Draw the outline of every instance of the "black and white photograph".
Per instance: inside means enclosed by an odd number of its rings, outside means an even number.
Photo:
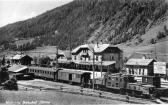
[[[168,104],[168,0],[0,0],[0,105],[87,105],[140,104]]]

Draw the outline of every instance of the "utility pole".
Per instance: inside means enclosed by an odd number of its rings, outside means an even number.
[[[93,66],[92,64],[93,72],[93,89],[94,91],[95,79],[95,71],[94,64],[95,66],[94,55],[94,47],[93,49]]]
[[[69,43],[70,47],[69,45],[70,51],[70,62],[72,60],[72,56],[71,53],[72,49],[71,44],[71,35],[69,33]]]
[[[58,67],[58,44],[56,47],[56,70]],[[55,33],[55,37],[57,33],[58,33],[56,29]]]
[[[155,58],[157,61],[156,50],[156,39],[155,41],[155,45],[154,43],[155,49]]]
[[[101,78],[102,76],[102,68],[103,70],[102,66],[103,60],[103,56],[101,56]]]
[[[58,46],[56,46],[56,70],[58,67]]]

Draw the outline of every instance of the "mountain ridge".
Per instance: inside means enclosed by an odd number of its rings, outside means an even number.
[[[14,38],[34,38],[33,44],[34,46],[51,45],[58,45],[62,49],[69,49],[70,38],[71,42],[73,48],[81,44],[86,43],[95,43],[99,42],[104,43],[110,43],[116,45],[116,44],[127,43],[132,42],[131,45],[138,45],[144,42],[145,43],[149,44],[152,38],[155,40],[160,40],[157,38],[158,32],[156,33],[155,37],[149,38],[146,42],[145,36],[156,24],[160,24],[159,21],[168,16],[167,5],[164,0],[91,0],[93,1],[87,0],[74,0],[74,1],[46,12],[40,15],[27,20],[14,23],[0,28],[1,44],[4,44],[7,40],[7,42],[12,42]],[[161,38],[167,36],[167,24],[165,24],[166,30],[162,29],[158,30],[163,34]]]

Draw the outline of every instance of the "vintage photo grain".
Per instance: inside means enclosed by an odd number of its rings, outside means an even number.
[[[124,104],[168,104],[168,0],[0,0],[0,85],[0,105],[101,105]]]

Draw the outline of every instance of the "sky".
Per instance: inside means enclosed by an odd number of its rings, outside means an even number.
[[[50,10],[57,7],[68,3],[72,1],[73,0],[0,0],[0,27],[4,26],[8,24],[23,20],[27,20],[26,19],[34,17],[47,11],[48,10]]]

